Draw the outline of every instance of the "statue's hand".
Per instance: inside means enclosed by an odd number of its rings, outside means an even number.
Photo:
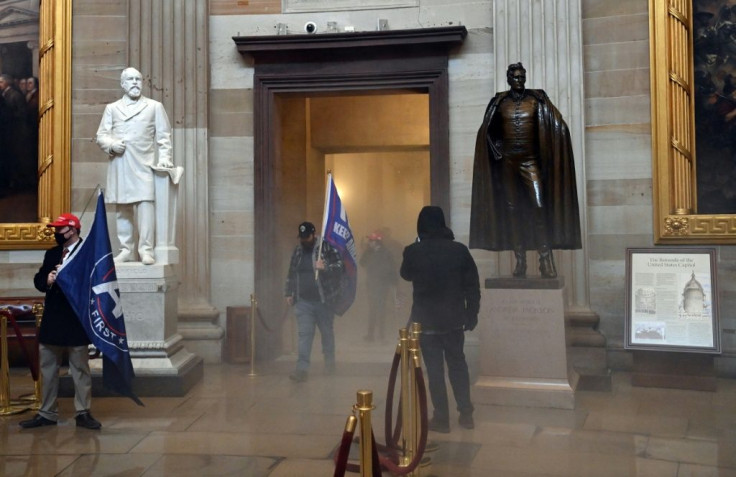
[[[116,154],[119,155],[123,154],[126,148],[125,143],[124,141],[118,141],[111,146],[111,151]]]
[[[159,161],[157,165],[158,167],[165,168],[173,168],[174,166],[174,164],[170,161]]]

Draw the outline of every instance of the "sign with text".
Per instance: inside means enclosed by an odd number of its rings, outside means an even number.
[[[715,263],[715,248],[648,248],[640,249],[628,248],[626,263],[627,287],[625,324],[626,330],[625,348],[636,349],[715,353],[720,353],[721,347],[718,320],[718,308]]]

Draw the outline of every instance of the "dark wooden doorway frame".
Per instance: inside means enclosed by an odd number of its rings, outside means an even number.
[[[429,97],[430,177],[431,202],[444,208],[447,218],[451,217],[449,195],[449,136],[448,57],[450,51],[462,44],[468,32],[464,26],[404,30],[326,34],[232,37],[239,52],[254,61],[254,137],[255,281],[256,291],[274,287],[260,282],[259,277],[272,276],[266,251],[275,232],[272,217],[275,212],[274,201],[276,193],[273,166],[278,163],[278,147],[272,134],[277,118],[276,96],[284,94],[367,94],[371,92],[412,91],[427,93]],[[266,308],[278,305],[264,303]],[[277,317],[281,313],[268,313]]]

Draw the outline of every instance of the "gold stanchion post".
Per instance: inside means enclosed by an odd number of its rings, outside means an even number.
[[[411,427],[408,431],[411,435],[411,455],[412,461],[418,450],[420,434],[421,410],[419,404],[419,394],[416,381],[416,371],[421,365],[419,358],[419,340],[415,336],[413,329],[410,340],[409,338],[410,382],[412,411]],[[419,477],[421,468],[417,467],[413,472],[406,474],[412,477]]]
[[[411,374],[409,346],[409,331],[406,327],[399,330],[401,353],[401,402],[402,406],[401,410],[402,414],[402,456],[398,465],[405,467],[410,464],[414,456],[413,427],[413,407]]]
[[[371,411],[374,407],[372,402],[373,394],[371,390],[359,390],[357,393],[357,402],[355,409],[358,413],[361,428],[360,439],[360,461],[361,477],[373,477],[372,445]]]
[[[0,347],[2,347],[2,351],[0,354],[0,416],[4,416],[21,413],[27,410],[27,407],[11,406],[10,401],[9,363],[8,352],[7,327],[7,317],[4,312],[0,314]]]
[[[257,301],[254,294],[250,295],[251,304],[251,308],[250,331],[249,335],[250,341],[250,372],[247,376],[253,377],[257,376],[255,369],[255,329],[256,313]]]

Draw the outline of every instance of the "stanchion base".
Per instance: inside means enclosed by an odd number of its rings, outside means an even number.
[[[0,408],[0,416],[5,416],[19,414],[28,411],[29,409],[28,407],[6,406],[8,407]]]

